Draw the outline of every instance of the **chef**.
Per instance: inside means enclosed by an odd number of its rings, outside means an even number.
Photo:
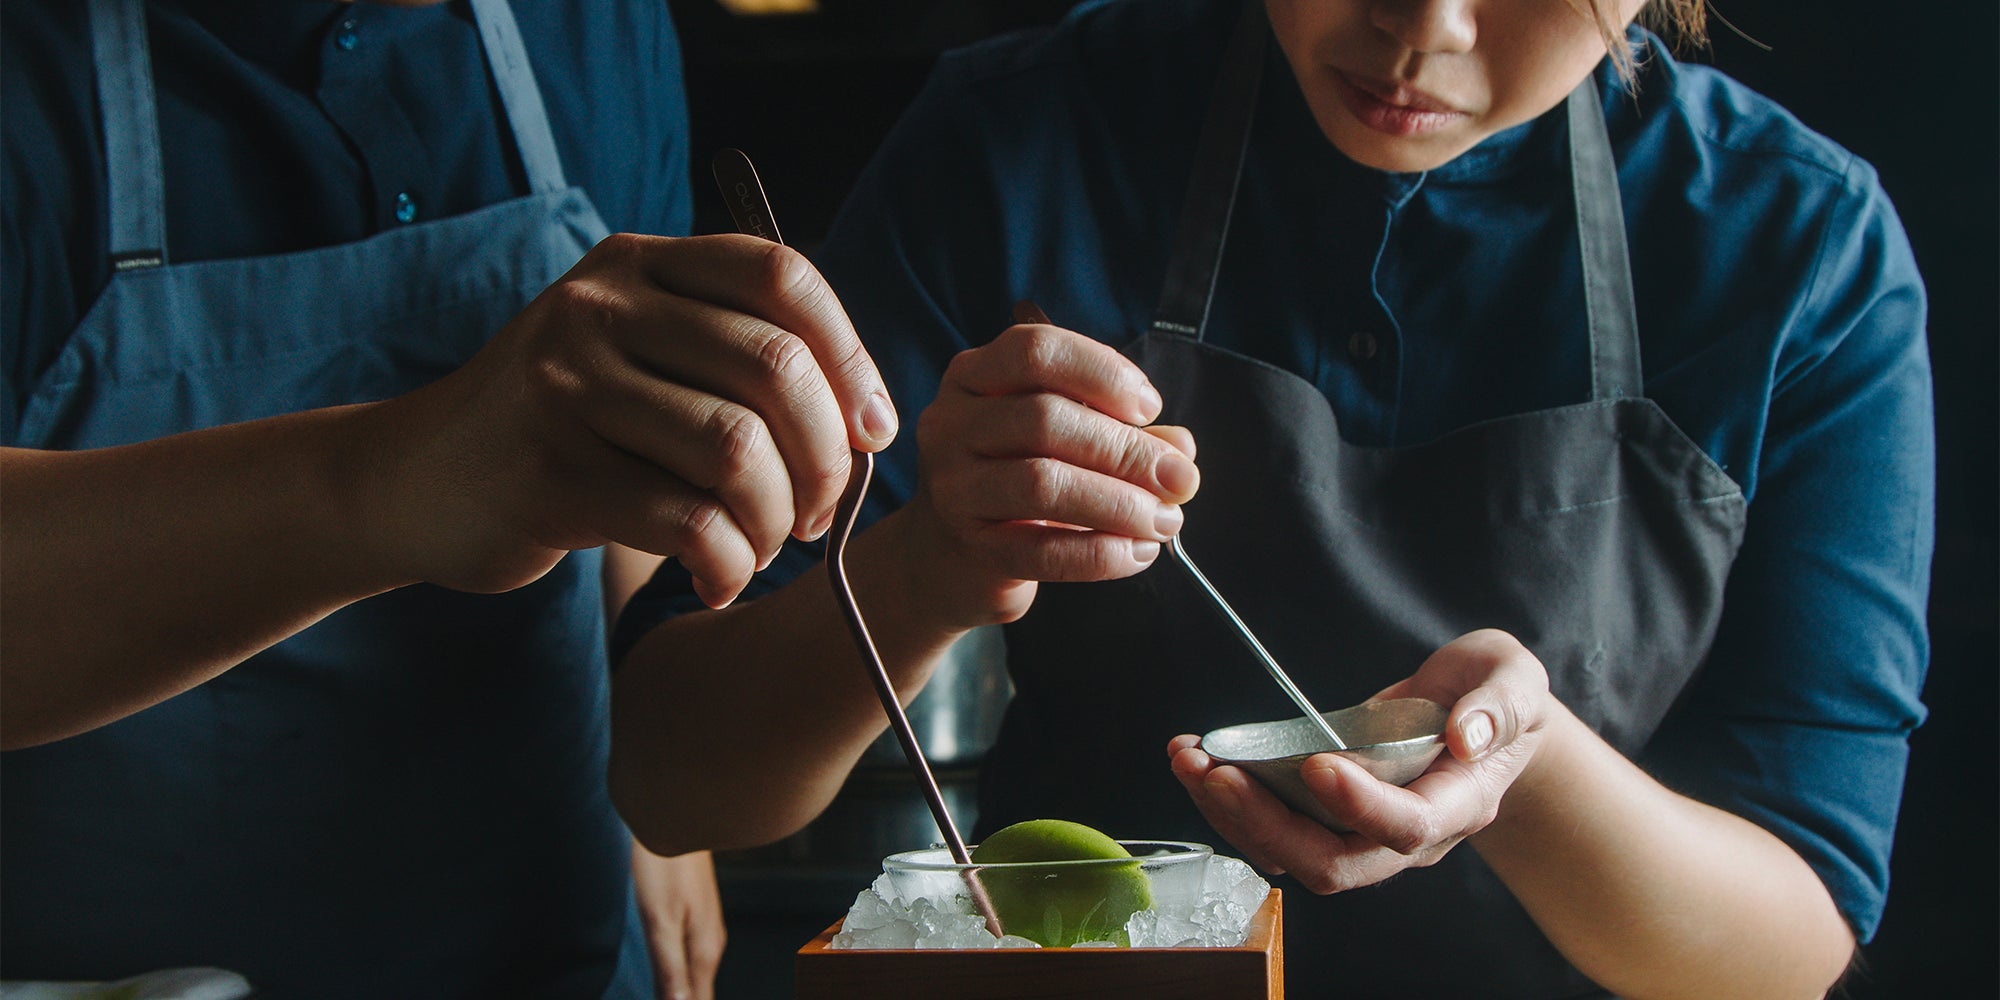
[[[1359,0],[1113,0],[1082,6],[1053,30],[993,41],[946,58],[853,193],[819,258],[903,403],[925,408],[914,439],[891,449],[849,565],[871,625],[909,694],[955,629],[1004,621],[1016,695],[982,778],[978,832],[1041,816],[1082,821],[1119,837],[1224,840],[1287,881],[1287,986],[1309,996],[1821,996],[1878,923],[1910,729],[1920,722],[1934,465],[1923,287],[1894,211],[1870,167],[1719,72],[1676,61],[1650,29],[1698,23],[1696,3]],[[795,748],[670,784],[664,764],[717,741],[724,720],[617,738],[616,788],[642,838],[725,782],[743,795],[708,835],[798,822],[851,758],[873,707],[819,595],[825,582],[803,546],[778,560],[753,603],[710,615],[665,572],[625,616],[623,686],[657,649],[697,633],[722,649],[730,624],[764,629],[728,676],[685,669],[654,696],[682,704],[744,703]],[[1175,536],[1322,708],[1414,694],[1448,705],[1447,755],[1407,788],[1386,787],[1338,758],[1313,757],[1303,776],[1350,834],[1333,835],[1202,753],[1195,734],[1294,712],[1161,546]],[[783,659],[821,661],[825,680],[762,698]],[[1019,299],[1033,299],[1057,324],[1008,324]]]
[[[711,604],[726,604],[786,537],[824,530],[854,447],[879,448],[896,430],[881,381],[825,284],[801,256],[752,238],[671,239],[690,226],[687,132],[676,37],[660,3],[576,3],[415,5],[23,0],[4,13],[4,480],[4,833],[0,833],[5,978],[107,980],[181,966],[222,967],[267,996],[652,996],[656,960],[662,996],[706,994],[721,936],[707,863],[640,858],[646,882],[700,897],[645,901],[656,954],[649,960],[624,828],[606,795],[606,615],[663,555],[678,557]]]

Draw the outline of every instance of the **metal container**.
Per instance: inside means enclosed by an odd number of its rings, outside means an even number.
[[[1445,746],[1442,735],[1449,710],[1427,699],[1410,698],[1368,703],[1321,714],[1349,745],[1346,750],[1333,751],[1319,728],[1307,718],[1245,724],[1217,729],[1202,737],[1201,748],[1219,763],[1242,767],[1293,809],[1340,833],[1349,829],[1332,818],[1307,788],[1300,773],[1301,765],[1314,753],[1331,752],[1356,762],[1381,781],[1404,786],[1426,771]]]
[[[1012,690],[1007,672],[1004,631],[996,625],[968,631],[945,655],[930,680],[906,712],[919,743],[933,766],[976,765],[996,739]],[[885,731],[863,754],[858,767],[908,768],[893,733]]]

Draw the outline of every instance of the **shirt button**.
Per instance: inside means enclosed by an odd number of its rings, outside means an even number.
[[[334,39],[336,46],[345,51],[352,51],[358,43],[357,22],[353,19],[345,19],[340,23],[338,32]]]
[[[1347,351],[1352,358],[1359,361],[1366,361],[1372,359],[1378,352],[1378,343],[1373,334],[1364,331],[1353,333],[1347,343]]]
[[[394,213],[396,219],[402,223],[411,223],[418,217],[418,207],[416,202],[408,192],[397,194]]]

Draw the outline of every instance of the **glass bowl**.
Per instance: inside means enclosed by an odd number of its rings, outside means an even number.
[[[1180,915],[1190,913],[1201,902],[1203,885],[1213,848],[1192,842],[1119,840],[1132,857],[1062,861],[959,865],[942,846],[899,853],[886,858],[882,867],[893,892],[905,903],[925,898],[937,901],[970,894],[974,880],[992,901],[1005,932],[1054,946],[1084,941],[1126,942],[1124,923],[1131,913],[1142,908]]]

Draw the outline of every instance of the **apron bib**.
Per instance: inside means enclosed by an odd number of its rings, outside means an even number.
[[[603,995],[616,970],[622,995],[650,995],[650,976],[630,899],[626,835],[605,792],[608,686],[598,552],[571,553],[538,583],[488,597],[418,585],[353,604],[195,689],[88,734],[4,755],[4,918],[9,976],[111,978],[166,966],[215,965],[243,972],[259,990],[285,996]],[[525,50],[505,0],[474,0],[474,16],[530,193],[456,218],[406,226],[351,244],[273,256],[171,264],[166,243],[160,150],[143,6],[138,0],[92,0],[91,19],[106,142],[114,276],[25,404],[19,444],[46,449],[92,449],[298,410],[395,397],[452,371],[607,232],[586,194],[567,185]]]
[[[1645,397],[1615,172],[1592,79],[1568,98],[1572,168],[1592,352],[1592,398],[1569,406],[1482,422],[1413,448],[1366,448],[1343,442],[1330,402],[1304,378],[1202,341],[1269,38],[1261,3],[1250,2],[1230,46],[1210,106],[1154,327],[1126,347],[1167,401],[1161,422],[1189,426],[1200,446],[1204,486],[1190,508],[1183,543],[1264,643],[1322,709],[1352,705],[1413,672],[1436,647],[1481,626],[1509,630],[1547,665],[1554,694],[1628,756],[1649,739],[1701,663],[1715,633],[1725,579],[1741,539],[1745,505],[1740,489]],[[1033,609],[1006,633],[1016,695],[982,777],[980,832],[1041,815],[1077,819],[1122,837],[1216,839],[1167,769],[1163,749],[1171,735],[1297,715],[1185,573],[1170,564],[1109,584],[1045,584]],[[1374,886],[1318,897],[1292,883],[1286,902],[1287,984],[1296,996],[1587,996],[1601,992],[1565,962],[1471,847],[1461,845],[1438,863]]]

